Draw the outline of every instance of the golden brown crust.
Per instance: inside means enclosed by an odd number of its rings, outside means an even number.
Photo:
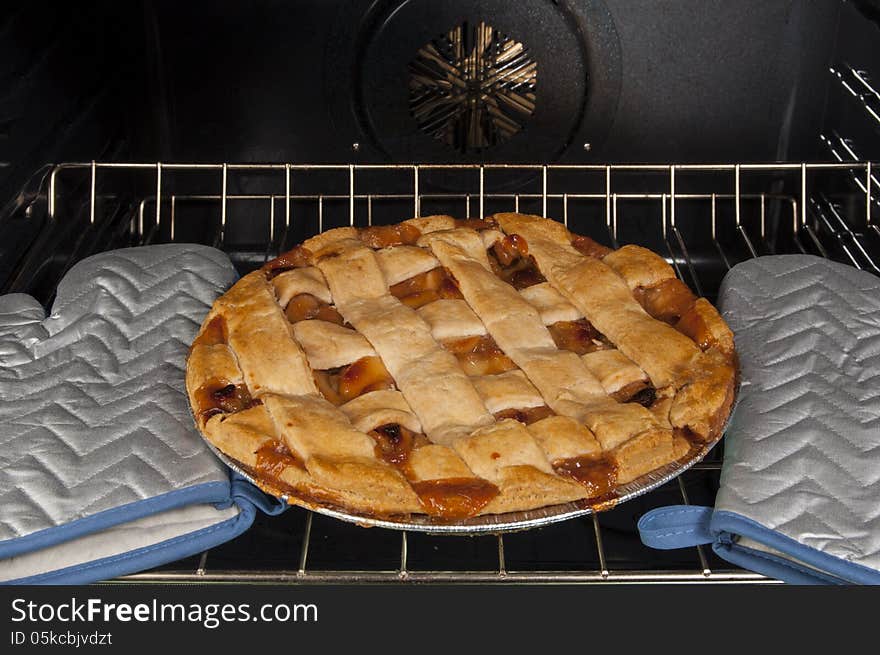
[[[689,311],[684,314],[679,322],[678,329],[689,336],[704,350],[712,347],[729,356],[734,352],[734,340],[733,333],[713,306],[704,298],[698,298]]]
[[[316,392],[310,368],[303,352],[291,334],[291,327],[276,301],[271,286],[261,271],[255,271],[242,278],[228,293],[216,302],[228,325],[228,344],[236,356],[245,381],[253,396],[257,397],[265,393],[299,394]]]
[[[474,477],[473,473],[461,457],[451,448],[437,444],[430,444],[412,451],[408,463],[408,477],[413,481],[420,481],[452,478],[457,479]]]
[[[495,483],[499,481],[502,469],[518,465],[528,465],[549,474],[553,470],[545,455],[524,425],[512,419],[504,419],[490,426],[477,430],[470,436],[456,441],[453,447],[476,475]]]
[[[285,271],[272,278],[271,282],[274,289],[278,304],[285,308],[293,297],[300,294],[309,294],[326,303],[332,303],[332,297],[320,271],[314,267],[305,267]]]
[[[326,231],[308,239],[301,245],[316,256],[327,248],[331,248],[336,242],[352,239],[357,239],[358,233],[356,229],[351,227],[342,227]]]
[[[577,265],[554,274],[552,265],[548,274],[555,278],[563,292],[574,305],[578,307],[595,327],[616,345],[618,349],[647,373],[656,387],[668,386],[681,377],[699,351],[694,342],[668,325],[650,317],[634,299],[626,285],[609,267],[599,260],[584,257]]]
[[[364,246],[353,242],[346,242],[345,248],[337,257],[321,259],[317,262],[328,282],[340,312],[373,346],[420,421],[428,437],[438,443],[447,444],[481,426],[492,422],[492,418],[480,399],[478,393],[459,366],[455,357],[434,340],[429,327],[416,311],[404,305],[388,291],[373,252]]]
[[[647,287],[654,286],[664,281],[675,277],[675,273],[672,267],[661,257],[648,249],[635,245],[627,245],[609,253],[601,260],[625,280],[631,291],[639,287]]]
[[[440,299],[418,308],[417,312],[430,327],[432,335],[439,342],[466,337],[485,335],[487,331],[483,323],[463,299]]]
[[[394,424],[403,426],[416,433],[422,433],[422,427],[417,417],[412,412],[401,393],[395,390],[377,390],[359,396],[341,406],[340,410],[348,417],[356,429],[366,433],[380,426]]]
[[[369,342],[360,334],[354,330],[332,323],[317,319],[301,320],[292,326],[295,338],[305,352],[312,370],[323,370],[341,367],[365,357],[377,355]]]
[[[261,447],[274,440],[272,421],[264,406],[261,405],[239,412],[228,417],[215,416],[208,420],[204,429],[214,445],[238,461],[255,468],[257,464],[256,453]]]
[[[421,510],[421,505],[413,489],[400,472],[371,458],[335,458],[316,456],[307,461],[307,465],[309,472],[320,486],[332,490],[339,495],[340,503],[357,511],[383,515],[413,513]]]
[[[531,424],[527,428],[539,444],[550,462],[562,459],[567,459],[589,455],[597,455],[602,452],[602,448],[595,436],[587,427],[571,418],[563,416],[551,416]]]
[[[708,301],[694,298],[662,257],[635,245],[613,251],[569,232],[562,224],[535,216],[500,214],[486,221],[458,221],[448,216],[419,217],[394,226],[335,229],[315,237],[245,277],[213,304],[187,360],[186,387],[198,426],[216,447],[243,466],[267,489],[308,507],[332,507],[369,517],[424,513],[445,521],[478,515],[525,510],[574,501],[596,503],[613,496],[614,485],[627,484],[692,452],[700,443],[716,439],[731,410],[737,367],[732,333]],[[417,293],[439,293],[417,303],[400,286]]]
[[[665,430],[649,430],[638,435],[613,449],[612,454],[617,464],[617,483],[625,484],[667,463],[676,459],[675,441],[672,433]]]
[[[555,474],[548,473],[527,465],[517,465],[502,469],[499,473],[497,485],[500,491],[499,495],[484,507],[480,514],[494,514],[515,511],[524,511],[551,505],[566,503],[586,498],[588,494],[584,487],[577,483]]]
[[[386,284],[390,287],[416,275],[427,272],[438,266],[437,259],[424,249],[416,246],[401,245],[376,251],[376,255],[379,266],[385,278]]]
[[[544,400],[539,392],[529,381],[523,372],[519,370],[513,370],[498,374],[472,377],[471,380],[480,395],[488,411],[494,414],[500,411],[508,409],[525,409],[544,405]]]
[[[646,383],[647,377],[644,372],[634,363],[616,349],[605,349],[584,354],[580,357],[586,366],[599,380],[605,390],[609,395],[613,395],[630,385]]]
[[[417,228],[422,234],[426,234],[437,231],[444,230],[449,230],[454,228],[457,220],[451,216],[445,215],[433,215],[431,216],[414,218],[404,221],[403,223]]]
[[[735,393],[736,371],[735,362],[717,351],[711,351],[703,354],[693,372],[692,380],[682,387],[675,396],[669,411],[669,419],[673,427],[687,430],[703,441],[710,441],[717,437],[730,412]]]
[[[538,310],[545,325],[551,325],[560,321],[574,321],[582,318],[581,312],[548,283],[545,282],[520,290],[520,294],[530,304]]]

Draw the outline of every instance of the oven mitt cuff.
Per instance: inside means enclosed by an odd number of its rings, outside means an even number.
[[[725,278],[719,294],[719,308],[734,332],[741,365],[740,396],[725,437],[725,455],[715,508],[681,506],[658,508],[642,516],[638,525],[642,540],[648,546],[666,549],[709,543],[720,557],[737,565],[790,583],[880,584],[880,279],[868,273],[815,256],[767,256],[736,265]]]
[[[60,283],[50,316],[34,298],[23,294],[0,296],[0,553],[0,582],[68,584],[93,582],[149,568],[190,556],[237,536],[251,525],[257,509],[277,514],[283,507],[239,477],[230,477],[230,470],[214,456],[195,428],[184,386],[187,350],[211,304],[238,276],[224,253],[199,245],[172,244],[117,250],[90,257],[73,266]]]
[[[75,522],[30,535],[28,539],[5,542],[6,550],[17,554],[0,559],[0,584],[87,584],[141,571],[195,555],[232,539],[246,531],[252,524],[258,508],[268,514],[278,514],[286,509],[286,505],[262,493],[247,481],[234,478],[227,483],[210,483],[177,491],[116,508],[81,524]]]

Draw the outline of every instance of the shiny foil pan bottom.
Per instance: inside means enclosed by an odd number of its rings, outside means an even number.
[[[292,505],[300,506],[320,514],[329,516],[365,527],[377,527],[434,534],[459,535],[495,534],[527,530],[607,510],[650,491],[675,478],[703,459],[721,439],[738,404],[740,385],[737,379],[731,411],[723,428],[715,439],[693,447],[686,456],[648,473],[628,483],[616,486],[616,497],[591,505],[588,500],[548,506],[533,510],[484,515],[455,521],[445,521],[426,515],[415,515],[379,518],[319,504],[314,501],[292,496],[273,487],[267,481],[257,478],[249,468],[220,451],[203,435],[203,439],[217,456],[233,470],[266,493]]]

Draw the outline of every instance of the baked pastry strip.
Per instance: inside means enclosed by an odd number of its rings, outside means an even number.
[[[654,286],[668,279],[672,279],[676,277],[674,270],[663,258],[650,250],[640,246],[629,244],[609,253],[601,260],[612,269],[626,282],[631,291],[639,287],[645,287]]]
[[[403,224],[412,226],[416,228],[423,234],[427,234],[435,231],[455,229],[456,219],[448,215],[430,215],[432,216],[419,217],[406,220]]]
[[[551,325],[560,321],[574,321],[584,317],[581,312],[547,282],[537,284],[527,287],[519,291],[520,295],[538,310],[545,325]]]
[[[345,414],[319,395],[291,397],[269,394],[262,398],[278,433],[282,434],[292,450],[303,455],[306,468],[318,485],[344,495],[347,502],[363,508],[367,503],[371,510],[386,513],[418,511],[421,507],[417,497],[404,477],[398,470],[376,458],[375,443],[369,436],[355,428]]]
[[[735,395],[736,369],[735,361],[728,355],[716,349],[711,349],[700,354],[694,365],[688,383],[678,390],[669,409],[669,421],[676,428],[685,429],[703,441],[708,441],[717,436],[723,427],[724,419],[729,415]]]
[[[457,339],[487,334],[487,330],[480,319],[470,308],[464,300],[443,298],[422,306],[416,310],[429,326],[433,337],[438,341]]]
[[[277,445],[283,442],[275,436],[275,427],[264,405],[257,405],[242,411],[226,416],[217,415],[209,419],[205,427],[205,432],[213,444],[226,454],[260,474],[265,474],[265,468],[268,464],[271,474],[282,482],[302,491],[308,488],[310,493],[315,493],[314,483],[301,458],[294,451],[286,455],[279,454]]]
[[[310,365],[315,370],[327,370],[347,365],[364,357],[376,356],[375,351],[366,339],[354,330],[326,321],[315,319],[306,319],[293,324],[293,333],[297,341],[305,352]]]
[[[513,370],[493,375],[474,376],[471,379],[488,410],[493,413],[509,409],[524,409],[543,406],[544,400],[540,393],[529,381],[521,370]]]
[[[318,393],[306,356],[291,334],[291,326],[277,302],[271,285],[263,271],[258,270],[247,275],[237,282],[228,293],[217,301],[218,312],[226,319],[228,334],[228,345],[235,353],[245,381],[252,396],[258,397],[266,393],[294,395]]]
[[[538,217],[515,214],[499,214],[494,217],[506,230],[523,236],[547,279],[564,293],[602,333],[613,341],[620,351],[637,364],[648,374],[657,389],[671,384],[678,390],[668,416],[673,427],[687,430],[699,439],[708,440],[717,435],[733,401],[736,367],[732,358],[734,337],[715,309],[704,299],[697,299],[688,315],[697,323],[693,330],[696,342],[678,330],[650,317],[633,298],[625,281],[602,261],[581,255],[569,243],[570,233],[560,224]],[[656,254],[633,246],[621,257],[612,260],[630,279],[631,284],[654,281],[659,286],[671,278]],[[696,344],[707,350],[702,353]]]
[[[590,430],[572,418],[558,415],[547,417],[527,426],[528,430],[541,446],[547,457],[552,462],[586,455],[599,456],[602,452],[602,446]]]
[[[647,375],[637,365],[616,349],[607,349],[594,351],[581,356],[582,361],[590,372],[597,377],[608,395],[614,394],[629,386],[647,382]]]
[[[315,253],[329,247],[339,241],[358,238],[358,229],[350,226],[336,228],[322,232],[310,238],[303,242],[302,246],[312,253]]]
[[[582,255],[566,241],[567,230],[562,225],[554,226],[542,218],[515,214],[499,214],[494,217],[507,232],[523,236],[533,257],[547,280],[584,314],[597,329],[615,344],[620,351],[644,370],[657,388],[684,383],[688,365],[700,353],[693,341],[670,326],[650,317],[636,301],[624,280],[611,268],[598,259]]]
[[[585,488],[573,481],[555,474],[549,461],[534,438],[522,423],[511,419],[505,419],[476,431],[469,437],[457,440],[452,446],[473,471],[479,476],[490,481],[500,489],[500,494],[484,508],[484,513],[495,513],[516,510],[524,510],[581,499],[590,495]]]
[[[431,270],[440,264],[428,251],[423,248],[415,246],[401,245],[376,251],[376,255],[379,266],[389,287],[399,283],[411,277]]]
[[[487,269],[491,268],[481,234],[473,230],[458,228],[449,230],[435,231],[422,236],[418,241],[418,245],[433,250],[434,243],[441,242],[462,250],[470,258],[478,262]]]
[[[494,422],[494,418],[486,409],[472,383],[461,369],[453,355],[442,348],[433,337],[429,326],[417,313],[389,293],[384,277],[372,250],[355,241],[338,242],[332,253],[317,253],[317,265],[325,275],[338,310],[373,346],[421,423],[426,435],[435,443],[448,444],[480,427]]]
[[[294,296],[301,294],[309,294],[326,303],[331,303],[331,296],[321,273],[316,267],[306,267],[304,268],[297,268],[280,273],[271,280],[278,303],[281,307],[285,307]]]
[[[349,419],[356,429],[366,433],[380,426],[395,424],[400,425],[415,433],[422,433],[422,426],[401,393],[395,390],[379,390],[366,393],[345,403],[339,408]]]
[[[222,412],[200,420],[207,437],[221,450],[256,472],[269,475],[302,495],[316,497],[367,512],[392,513],[419,511],[421,506],[406,480],[394,469],[375,459],[374,444],[366,434],[354,430],[338,410],[317,394],[284,396],[263,392],[259,403],[232,413]],[[201,378],[221,375],[232,385],[242,378],[226,344],[203,345],[195,344],[188,363],[187,387],[194,407],[199,388],[206,382]],[[339,474],[342,469],[352,475],[351,480]]]
[[[605,450],[611,450],[639,434],[648,431],[663,433],[667,448],[663,456],[671,454],[672,434],[664,430],[653,414],[640,405],[618,403],[608,396],[600,383],[574,353],[557,349],[548,330],[543,324],[537,311],[510,286],[459,248],[443,240],[436,240],[430,244],[436,256],[454,276],[464,297],[485,324],[489,332],[507,356],[517,364],[544,398],[548,406],[558,413],[584,423],[590,428]]]

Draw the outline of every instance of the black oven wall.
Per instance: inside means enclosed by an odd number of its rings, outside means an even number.
[[[809,158],[815,149],[816,127],[821,122],[841,3],[837,1],[690,0],[672,3],[637,0],[524,0],[515,3],[502,0],[424,0],[288,2],[273,0],[241,3],[155,1],[145,5],[150,24],[145,51],[153,55],[150,95],[163,103],[158,137],[139,142],[141,157],[177,160],[314,161],[741,161]],[[480,24],[490,27],[500,44],[522,44],[530,61],[536,64],[533,112],[507,110],[503,79],[484,80],[477,69],[488,62],[475,37]],[[426,46],[448,44],[456,27],[462,44],[457,56],[438,48],[453,69],[417,68],[415,73],[439,78],[434,119],[423,132],[413,106],[413,73]],[[513,136],[451,144],[436,134],[442,130],[467,130],[482,102],[490,108],[494,107],[515,125]],[[455,83],[463,88],[455,99]]]
[[[869,69],[877,60],[877,25],[865,16],[875,4],[839,1],[686,0],[673,3],[635,0],[409,1],[326,0],[229,2],[150,0],[138,2],[51,3],[39,1],[7,3],[0,24],[0,197],[7,202],[43,164],[67,160],[384,162],[399,161],[691,162],[828,159],[818,137],[835,125],[852,124],[864,146],[861,157],[877,156],[877,124],[862,126],[863,115],[838,98],[829,68],[842,59]]]
[[[123,148],[129,134],[144,129],[137,111],[132,111],[136,86],[146,80],[142,67],[146,54],[140,51],[140,26],[135,23],[134,6],[122,12],[110,3],[52,3],[39,1],[4,2],[0,15],[0,206],[15,195],[30,177],[41,175],[41,167],[49,163],[69,159],[113,159],[129,155]]]

